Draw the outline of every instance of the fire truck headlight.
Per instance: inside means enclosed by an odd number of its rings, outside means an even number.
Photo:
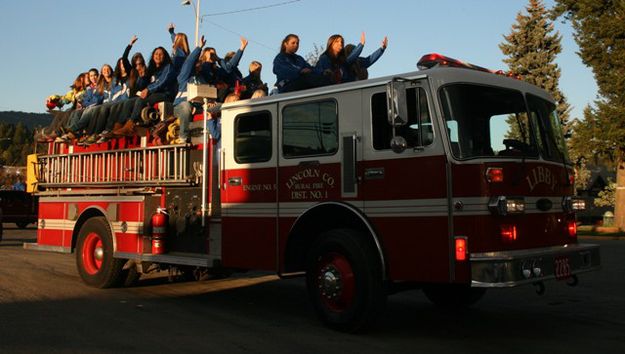
[[[572,201],[572,207],[574,211],[583,211],[586,209],[585,200],[578,198],[574,198]]]
[[[525,209],[525,202],[524,198],[520,197],[513,197],[500,196],[496,197],[493,197],[489,203],[489,209],[495,214],[504,216],[510,214],[517,214],[524,213]]]
[[[580,212],[585,210],[586,208],[585,200],[580,198],[570,197],[572,196],[567,196],[563,198],[563,200],[562,205],[565,212],[571,213],[574,212]]]

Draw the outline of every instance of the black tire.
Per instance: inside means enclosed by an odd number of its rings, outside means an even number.
[[[459,309],[468,307],[476,303],[483,297],[486,292],[486,288],[473,288],[468,285],[460,284],[438,284],[434,285],[429,285],[424,287],[423,290],[427,298],[437,306],[446,309]]]
[[[28,228],[26,227],[30,224],[26,222],[17,222],[16,225],[18,228],[23,229]]]
[[[309,296],[317,315],[328,327],[345,332],[357,332],[365,329],[375,323],[385,306],[387,297],[380,258],[374,245],[366,240],[364,236],[351,229],[335,229],[321,235],[309,252],[307,267],[307,284]]]
[[[76,260],[78,272],[83,280],[87,285],[99,288],[107,288],[119,285],[122,280],[122,270],[125,260],[113,258],[113,247],[112,234],[109,225],[104,217],[92,217],[83,224],[79,232],[76,249]]]

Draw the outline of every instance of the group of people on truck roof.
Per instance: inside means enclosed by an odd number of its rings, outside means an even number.
[[[155,138],[170,128],[179,126],[177,137],[168,140],[174,145],[189,141],[189,124],[194,114],[202,113],[202,104],[186,100],[188,84],[212,84],[217,90],[217,102],[228,102],[265,96],[269,93],[268,86],[261,79],[262,63],[253,60],[249,66],[249,73],[245,78],[237,67],[249,42],[241,36],[239,50],[229,52],[221,59],[212,47],[205,47],[206,41],[203,35],[195,49],[190,50],[187,37],[184,33],[176,33],[174,24],[168,27],[172,43],[171,56],[163,46],[154,49],[147,64],[142,54],[138,52],[128,59],[131,50],[138,38],[134,35],[114,67],[104,63],[99,72],[95,67],[77,76],[67,93],[62,96],[54,95],[49,97],[46,104],[49,109],[71,105],[71,109],[64,111],[54,111],[54,121],[37,137],[41,141],[71,142],[77,139],[79,144],[86,145],[105,142],[114,137],[133,136],[136,132],[136,126],[151,126]],[[377,61],[385,51],[388,41],[385,36],[380,47],[368,57],[360,57],[365,44],[365,35],[363,31],[357,45],[345,45],[342,35],[333,35],[328,39],[326,48],[314,67],[298,54],[299,36],[290,33],[283,39],[279,53],[273,61],[273,71],[277,78],[274,93],[281,93],[359,80],[368,79],[367,68]],[[173,104],[173,115],[155,125],[145,110],[159,102],[169,102]],[[219,123],[217,118],[208,124],[212,134],[219,135]]]

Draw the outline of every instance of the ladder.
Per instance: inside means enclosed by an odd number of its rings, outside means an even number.
[[[144,147],[121,150],[114,150],[48,155],[39,156],[36,169],[39,187],[47,188],[104,187],[134,187],[157,186],[186,186],[197,185],[201,175],[201,167],[196,163],[191,164],[191,149],[187,144]]]

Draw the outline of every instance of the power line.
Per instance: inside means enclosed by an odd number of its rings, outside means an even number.
[[[230,11],[226,12],[207,14],[201,16],[202,18],[207,17],[209,17],[225,15],[252,11],[269,8],[281,6],[301,1],[302,0],[290,0],[292,1],[287,1],[279,3],[263,6],[243,9]]]
[[[240,37],[244,37],[248,39],[249,42],[251,42],[255,43],[264,48],[270,50],[268,51],[275,52],[275,48],[272,48],[262,43],[252,39],[242,34],[235,31],[229,29],[212,21],[207,21],[208,23],[217,27],[225,31],[236,35]]]

